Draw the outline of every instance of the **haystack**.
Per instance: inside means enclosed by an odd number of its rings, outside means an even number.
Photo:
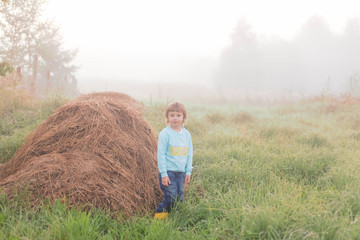
[[[77,98],[77,101],[92,100],[96,99],[105,100],[109,100],[119,102],[121,102],[122,104],[126,104],[131,108],[140,112],[143,110],[144,106],[139,102],[134,99],[128,95],[123,93],[113,92],[96,92],[98,93],[94,93],[83,95]]]
[[[70,206],[94,206],[114,212],[121,212],[125,216],[130,216],[136,213],[145,213],[154,209],[159,199],[160,193],[158,186],[156,159],[156,139],[150,126],[129,101],[122,101],[115,96],[109,97],[108,92],[92,97],[82,97],[59,108],[30,135],[25,143],[15,154],[12,159],[2,167],[2,173],[0,177],[0,186],[9,197],[13,196],[19,191],[26,189],[30,200],[33,204],[37,204],[40,197],[52,200],[59,199],[65,199]]]

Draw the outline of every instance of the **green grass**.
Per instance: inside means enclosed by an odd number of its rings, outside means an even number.
[[[58,97],[50,98],[39,102],[39,103],[28,105],[24,105],[21,107],[15,106],[12,108],[8,108],[7,111],[1,112],[0,117],[0,163],[7,162],[13,155],[19,147],[23,144],[28,133],[35,129],[38,125],[54,112],[54,110],[64,104],[68,100]]]
[[[300,104],[302,105],[270,107],[266,108],[230,105],[205,105],[186,104],[189,114],[186,126],[192,134],[194,146],[194,167],[192,181],[187,190],[185,202],[178,205],[165,222],[153,221],[151,215],[133,217],[129,219],[113,218],[106,212],[96,209],[89,212],[68,208],[59,202],[52,205],[46,204],[36,209],[30,208],[21,199],[11,200],[0,194],[0,239],[360,239],[360,126],[359,122],[360,110],[357,106],[337,105],[333,106],[317,103]],[[21,110],[13,112],[1,119],[1,135],[0,158],[5,163],[24,141],[25,136],[50,114],[60,103],[55,104],[52,100],[44,103],[40,109]],[[166,103],[162,102],[145,103],[144,116],[157,134],[165,125],[164,114]]]

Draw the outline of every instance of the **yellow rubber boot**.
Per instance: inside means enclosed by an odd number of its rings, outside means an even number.
[[[162,213],[155,213],[154,220],[158,220],[165,221],[169,215],[169,214],[164,212]]]

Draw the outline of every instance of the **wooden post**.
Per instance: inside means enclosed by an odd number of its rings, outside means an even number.
[[[37,72],[38,56],[36,55],[34,55],[34,59],[33,72],[33,76],[30,86],[30,91],[32,95],[35,95],[36,88]]]
[[[46,95],[47,97],[49,92],[50,86],[50,70],[47,71],[46,84]]]
[[[21,67],[17,67],[16,70],[15,78],[16,80],[16,85],[21,84],[22,84],[22,78]]]

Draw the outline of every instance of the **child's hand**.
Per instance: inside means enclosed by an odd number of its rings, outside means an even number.
[[[167,187],[171,184],[170,180],[168,176],[164,177],[162,179],[162,184]]]
[[[190,182],[191,178],[191,176],[190,175],[186,175],[185,178],[185,184],[188,184]]]

